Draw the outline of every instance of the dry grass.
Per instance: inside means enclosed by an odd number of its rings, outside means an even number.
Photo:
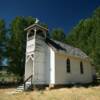
[[[100,86],[96,86],[98,87],[92,87],[86,88],[82,87],[78,88],[74,87],[70,88],[66,88],[54,89],[50,90],[38,91],[26,92],[22,92],[15,94],[10,94],[7,92],[11,92],[15,90],[16,89],[0,89],[0,100],[100,100]]]

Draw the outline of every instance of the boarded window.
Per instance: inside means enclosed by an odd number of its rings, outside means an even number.
[[[80,62],[80,73],[83,74],[84,72],[83,68],[83,64],[84,63]]]
[[[69,73],[70,73],[70,59],[67,59],[66,62],[66,72]]]

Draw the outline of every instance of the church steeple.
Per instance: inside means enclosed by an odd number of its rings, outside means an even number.
[[[27,36],[28,40],[32,39],[34,36],[39,35],[44,37],[45,38],[46,38],[48,30],[48,29],[38,24],[39,20],[37,19],[36,18],[35,24],[31,25],[23,30],[27,31]]]

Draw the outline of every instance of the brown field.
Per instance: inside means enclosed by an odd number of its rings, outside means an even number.
[[[89,88],[82,87],[76,88],[78,87],[66,88],[55,89],[49,90],[45,90],[35,91],[37,90],[29,92],[25,92],[15,93],[16,94],[12,93],[16,90],[14,89],[0,89],[0,100],[100,100],[100,86],[97,86],[93,87],[87,87]]]

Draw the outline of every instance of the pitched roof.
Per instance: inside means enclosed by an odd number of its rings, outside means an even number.
[[[46,43],[52,47],[53,47],[53,48],[56,52],[60,52],[64,53],[68,55],[79,57],[83,59],[85,59],[89,57],[82,51],[78,48],[76,48],[67,44],[65,44],[61,42],[51,39],[47,38],[46,41]]]
[[[25,30],[25,31],[35,27],[37,27],[44,30],[48,31],[48,29],[38,24],[33,24],[31,25],[23,30]]]

